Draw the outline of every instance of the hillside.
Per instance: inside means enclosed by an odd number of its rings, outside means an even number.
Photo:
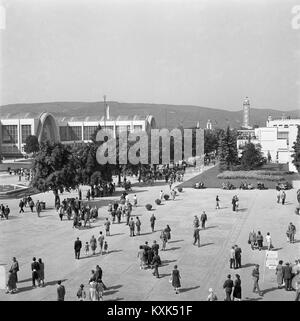
[[[210,119],[214,127],[224,127],[228,125],[235,128],[239,128],[242,123],[242,110],[238,111],[230,111],[196,106],[180,105],[149,104],[143,103],[122,103],[111,101],[106,103],[110,106],[110,116],[127,115],[144,115],[151,114],[155,117],[158,127],[164,127],[173,128],[181,124],[185,127],[195,126],[199,120],[201,127],[205,127],[207,120]],[[24,115],[27,113],[34,115],[39,115],[42,111],[47,111],[58,117],[69,116],[102,116],[104,112],[104,106],[103,102],[52,102],[50,103],[16,104],[0,106],[0,110],[1,118],[18,118],[20,114]],[[282,111],[269,109],[251,109],[250,122],[253,125],[264,126],[267,118],[270,114],[274,118],[280,118],[283,113]],[[300,110],[294,110],[292,111],[284,112],[286,116],[291,116],[291,118],[300,118]]]

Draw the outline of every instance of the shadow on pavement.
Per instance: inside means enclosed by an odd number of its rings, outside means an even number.
[[[175,240],[173,241],[168,241],[169,245],[171,243],[175,243],[185,241],[183,240]]]
[[[210,242],[208,243],[203,244],[199,247],[202,247],[214,244],[215,243]]]
[[[242,268],[246,268],[249,267],[257,265],[253,263],[252,263],[248,263],[244,265],[242,265]]]
[[[176,250],[182,248],[180,247],[171,247],[173,248],[168,248],[164,250],[166,251],[171,251]]]
[[[194,290],[200,287],[201,286],[193,286],[195,287],[185,288],[180,289],[180,293],[188,292],[189,291]]]

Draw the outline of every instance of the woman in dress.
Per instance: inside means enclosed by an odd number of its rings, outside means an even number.
[[[89,283],[90,285],[89,292],[89,296],[91,301],[98,301],[97,283],[95,280],[94,280],[93,280]]]
[[[241,288],[241,283],[240,276],[239,274],[235,274],[236,278],[234,282],[233,299],[235,301],[241,301],[241,293],[242,289]]]
[[[283,283],[283,262],[281,259],[278,263],[277,267],[276,268],[276,273],[275,271],[277,278],[278,289],[279,287],[280,289]]]
[[[7,289],[6,293],[12,293],[16,292],[17,289],[16,284],[16,274],[12,272],[9,272],[7,285]]]
[[[93,235],[90,241],[91,251],[92,249],[92,254],[95,255],[95,253],[97,246],[97,241],[95,237],[93,236],[95,235]]]
[[[270,251],[273,246],[272,245],[272,241],[270,233],[268,232],[265,238],[266,238],[266,240],[268,251]]]
[[[171,230],[171,229],[169,225],[168,224],[166,228],[165,229],[165,231],[167,236],[167,240],[170,240],[171,238],[171,232],[170,234]]]
[[[172,272],[172,285],[174,288],[176,294],[179,294],[179,289],[181,286],[180,280],[181,278],[179,270],[177,268],[177,264],[176,266],[175,264],[174,269]]]
[[[44,286],[44,261],[43,263],[41,258],[39,258],[38,261],[40,268],[38,271],[38,274],[39,286],[42,287]]]

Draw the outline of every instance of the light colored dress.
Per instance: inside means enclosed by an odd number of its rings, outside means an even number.
[[[93,301],[98,301],[97,285],[98,284],[94,281],[90,282],[90,287],[89,292],[90,300]]]

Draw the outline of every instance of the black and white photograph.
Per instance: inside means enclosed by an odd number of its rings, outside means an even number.
[[[97,305],[108,308],[100,315],[129,317],[133,319],[166,315],[186,317],[196,314],[193,303],[203,301],[300,301],[300,0],[20,0],[1,0],[0,5],[0,301],[89,301],[102,301]],[[152,304],[150,309],[141,308],[143,303]]]

